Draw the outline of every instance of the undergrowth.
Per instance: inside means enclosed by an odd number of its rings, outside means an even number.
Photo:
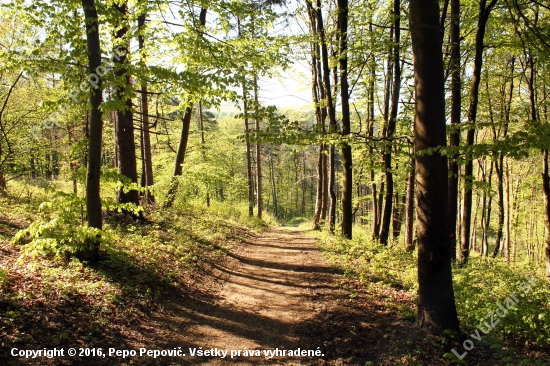
[[[472,256],[466,267],[460,268],[453,266],[453,278],[456,303],[463,335],[467,337],[481,325],[487,330],[484,324],[491,313],[497,314],[497,308],[502,316],[499,322],[489,331],[487,336],[483,333],[484,342],[490,347],[498,350],[505,356],[513,351],[507,350],[507,345],[548,347],[550,343],[550,287],[544,279],[543,268],[532,264],[509,264],[502,260]],[[370,233],[355,227],[354,240],[346,240],[341,237],[329,235],[325,232],[318,234],[321,248],[327,257],[343,268],[347,276],[360,280],[370,293],[388,287],[409,292],[416,295],[418,289],[417,276],[417,251],[407,252],[403,243],[394,243],[384,247],[371,239]],[[505,311],[500,308],[513,295],[518,299],[517,303]],[[401,309],[408,312],[412,309]]]
[[[164,211],[154,207],[145,210],[145,222],[138,222],[119,212],[113,204],[106,204],[100,249],[100,261],[93,265],[82,263],[70,255],[91,235],[97,235],[95,231],[90,233],[86,225],[82,197],[71,193],[71,186],[51,183],[43,188],[20,184],[11,185],[8,196],[0,198],[0,337],[4,340],[1,348],[20,343],[44,347],[67,343],[97,341],[109,326],[121,321],[127,321],[151,311],[163,298],[192,292],[201,287],[202,273],[214,263],[218,263],[233,247],[228,238],[238,239],[264,229],[275,221],[267,215],[267,222],[248,217],[246,204],[227,205],[213,201],[209,207],[199,200],[178,203],[172,210]]]

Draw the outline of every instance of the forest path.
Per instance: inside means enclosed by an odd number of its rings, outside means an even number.
[[[305,324],[319,313],[325,310],[326,304],[315,300],[320,296],[335,298],[340,291],[337,284],[340,274],[331,269],[328,261],[324,259],[317,247],[315,239],[306,236],[296,228],[278,228],[249,239],[232,254],[230,260],[222,266],[216,266],[224,281],[221,289],[210,304],[203,302],[187,315],[194,323],[187,326],[182,337],[182,344],[195,344],[204,350],[215,349],[241,352],[241,356],[232,357],[230,352],[225,358],[217,357],[191,357],[187,359],[194,363],[217,365],[270,364],[299,365],[323,357],[277,357],[270,359],[263,350],[286,349],[286,350],[309,349],[318,350],[322,354],[322,344],[312,345],[310,340],[300,336]],[[260,350],[260,356],[243,356],[245,351]]]
[[[134,336],[130,348],[169,349],[180,347],[186,357],[152,359],[146,364],[177,365],[316,365],[320,366],[365,365],[365,361],[374,361],[374,365],[394,365],[403,353],[410,352],[410,339],[420,339],[411,322],[388,308],[386,300],[398,295],[403,300],[402,291],[383,292],[374,296],[355,280],[344,278],[342,270],[332,267],[319,250],[315,239],[307,236],[301,229],[284,227],[275,229],[247,238],[219,263],[213,264],[212,270],[202,288],[190,289],[182,296],[177,294],[154,313]],[[281,350],[319,350],[320,356],[278,356],[270,358],[264,351]],[[201,356],[190,354],[193,349],[205,351],[228,351],[227,355]]]

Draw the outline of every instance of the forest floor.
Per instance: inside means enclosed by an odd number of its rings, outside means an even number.
[[[451,361],[442,357],[449,349],[440,338],[430,336],[416,327],[411,313],[398,310],[403,308],[415,309],[414,295],[404,290],[388,289],[383,292],[370,292],[357,281],[344,276],[343,271],[329,262],[317,247],[316,239],[297,228],[276,228],[257,235],[242,230],[227,239],[235,242],[226,256],[216,257],[185,285],[172,287],[159,298],[125,317],[121,313],[109,319],[109,324],[90,337],[76,336],[76,344],[71,333],[46,346],[40,339],[40,328],[47,328],[53,321],[59,332],[77,327],[67,314],[74,313],[74,303],[61,305],[53,310],[27,309],[35,317],[14,331],[36,335],[9,347],[7,338],[2,340],[0,363],[10,364],[79,365],[182,365],[192,364],[231,365],[450,365]],[[101,349],[104,354],[111,348],[119,350],[136,350],[137,356],[108,355],[104,357],[42,358],[27,360],[6,355],[13,346],[22,349],[60,348]],[[488,349],[475,348],[461,363],[471,365],[507,365]],[[158,357],[139,355],[140,348],[150,350],[180,350],[186,355]],[[3,325],[0,335],[8,338],[11,327]],[[299,352],[300,356],[283,356],[281,350]],[[300,355],[303,350],[311,352],[309,356]]]

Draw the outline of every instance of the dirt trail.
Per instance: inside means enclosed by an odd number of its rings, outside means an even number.
[[[262,234],[246,242],[232,257],[228,264],[215,268],[223,278],[224,284],[212,303],[198,303],[188,315],[194,324],[187,326],[182,337],[182,344],[201,346],[203,350],[214,348],[222,350],[272,350],[277,348],[289,350],[304,349],[315,349],[323,344],[315,345],[300,336],[305,324],[325,309],[326,304],[315,301],[319,294],[336,296],[339,291],[336,284],[339,275],[331,270],[328,263],[318,250],[314,239],[306,237],[296,229],[277,229]],[[244,356],[231,358],[202,357],[187,358],[194,363],[206,363],[211,365],[248,364],[274,364],[297,365],[307,363],[319,357],[276,357],[270,360],[262,351],[261,356]]]
[[[357,281],[344,279],[341,270],[333,268],[318,249],[315,241],[296,228],[278,228],[248,239],[219,264],[214,264],[204,288],[186,291],[183,299],[177,292],[154,314],[133,332],[133,340],[127,344],[129,348],[168,349],[179,347],[187,354],[184,358],[143,359],[136,359],[136,364],[167,365],[192,365],[196,364],[220,366],[231,365],[316,365],[320,366],[363,365],[369,360],[374,365],[394,365],[401,355],[411,351],[413,339],[419,339],[419,335],[410,322],[387,308],[385,300],[371,295]],[[243,356],[243,350],[317,350],[318,346],[323,357],[268,357],[262,352],[260,356]],[[241,351],[241,357],[205,357],[191,356],[189,350],[200,348],[204,351],[212,349]],[[398,291],[379,294],[383,298],[394,297]],[[350,302],[350,293],[354,293],[354,299]]]

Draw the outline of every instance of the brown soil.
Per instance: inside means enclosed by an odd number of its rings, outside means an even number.
[[[248,239],[234,251],[224,263],[214,265],[210,278],[216,279],[209,291],[193,294],[184,301],[169,301],[164,309],[153,316],[143,330],[141,342],[133,343],[130,348],[167,349],[181,347],[186,356],[182,358],[147,359],[134,358],[136,364],[152,363],[180,365],[189,364],[222,365],[363,365],[367,364],[378,365],[410,364],[405,358],[402,364],[400,359],[421,343],[425,348],[430,342],[424,342],[426,335],[417,329],[411,321],[387,309],[385,302],[377,298],[397,299],[413,307],[414,300],[411,295],[397,290],[371,296],[355,281],[344,279],[342,271],[331,266],[318,249],[315,240],[297,229],[279,228]],[[264,350],[319,350],[320,356],[280,356],[270,357]],[[190,347],[205,350],[228,350],[227,357],[190,357]],[[444,351],[436,349],[438,362],[429,361],[426,365],[450,364],[441,358]],[[231,358],[231,350],[242,355]],[[350,290],[355,297],[350,300]]]
[[[178,350],[186,354],[182,357],[104,357],[37,359],[24,362],[28,364],[62,365],[280,365],[451,365],[450,361],[442,357],[445,352],[440,340],[429,336],[415,326],[412,318],[407,318],[399,308],[407,307],[414,310],[414,296],[406,291],[384,287],[368,290],[358,282],[344,277],[342,271],[331,266],[317,248],[315,240],[297,229],[279,228],[254,237],[241,232],[238,238],[248,237],[221,263],[211,263],[207,272],[189,282],[186,286],[174,287],[171,294],[141,313],[124,319],[114,319],[98,337],[73,344],[62,342],[61,347],[101,348],[106,353],[110,347],[122,350]],[[491,352],[476,348],[467,356],[466,365],[500,365]],[[288,351],[305,350],[318,351],[318,356],[274,356],[264,353],[275,349]],[[227,356],[190,356],[191,349],[228,351]],[[10,357],[2,359],[9,364],[21,364],[25,360]],[[38,344],[19,345],[19,349],[39,349],[44,346]],[[67,328],[74,326],[59,318],[60,325]]]

